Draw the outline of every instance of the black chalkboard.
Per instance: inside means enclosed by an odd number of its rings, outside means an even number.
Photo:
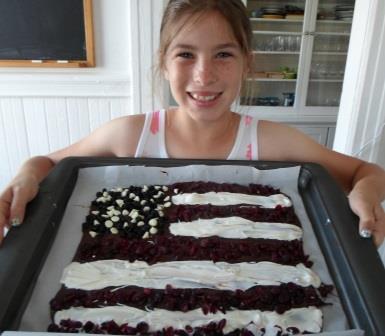
[[[19,61],[24,61],[38,63],[43,63],[46,61],[59,61],[59,63],[64,63],[74,61],[79,62],[88,60],[91,52],[93,58],[93,51],[87,50],[87,39],[91,36],[85,31],[90,24],[86,23],[85,6],[88,1],[81,0],[0,0],[0,60]]]

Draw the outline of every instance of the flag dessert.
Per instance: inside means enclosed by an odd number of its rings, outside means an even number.
[[[312,264],[303,250],[303,232],[290,198],[279,190],[266,185],[254,184],[244,185],[200,181],[162,185],[118,187],[98,192],[91,204],[89,212],[83,225],[83,235],[72,262],[64,269],[61,281],[62,286],[51,302],[52,322],[48,331],[137,335],[292,335],[304,333],[316,333],[322,330],[324,301],[333,286],[323,284],[318,276],[311,268]]]

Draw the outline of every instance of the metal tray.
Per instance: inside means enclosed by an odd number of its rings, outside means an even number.
[[[383,284],[385,283],[385,269],[372,241],[360,238],[357,233],[358,219],[350,210],[346,196],[327,172],[320,165],[309,163],[249,161],[197,160],[167,159],[98,158],[66,158],[59,163],[42,183],[38,196],[28,205],[27,212],[28,216],[22,226],[11,230],[5,239],[0,249],[0,331],[17,330],[23,313],[28,303],[36,281],[53,242],[67,203],[76,182],[79,168],[112,165],[141,165],[167,167],[196,164],[217,165],[245,165],[263,169],[269,169],[302,165],[298,184],[299,190],[341,300],[351,328],[365,330],[366,336],[379,336],[385,333],[385,292]]]

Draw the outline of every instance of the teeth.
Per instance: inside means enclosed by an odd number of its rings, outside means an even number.
[[[195,100],[202,101],[209,101],[214,100],[217,96],[218,95],[206,96],[201,96],[197,94],[191,93],[191,95]]]

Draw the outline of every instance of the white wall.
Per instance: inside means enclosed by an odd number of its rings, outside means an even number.
[[[342,92],[340,109],[337,124],[335,140],[333,148],[338,151],[364,159],[378,164],[385,169],[385,45],[385,23],[383,19],[385,15],[385,2],[381,0],[356,0],[355,11],[346,68],[346,75]],[[380,254],[385,266],[385,241],[380,250]],[[385,201],[383,205],[385,210]]]
[[[27,158],[33,155],[44,154],[67,145],[82,137],[106,121],[118,116],[130,113],[133,103],[132,96],[131,41],[130,8],[131,0],[94,0],[94,25],[96,68],[84,69],[59,69],[13,68],[0,68],[0,191],[15,173],[20,164]]]

